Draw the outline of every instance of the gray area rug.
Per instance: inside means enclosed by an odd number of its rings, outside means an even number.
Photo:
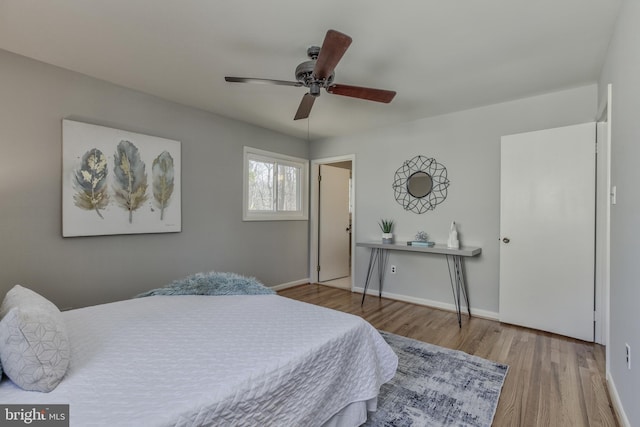
[[[491,426],[501,391],[508,369],[507,365],[495,363],[488,360],[459,351],[452,350],[385,332],[380,330],[381,334],[398,355],[399,361],[397,373],[391,381],[381,387],[377,411],[369,414],[369,419],[364,426],[391,426],[395,427],[414,426]]]

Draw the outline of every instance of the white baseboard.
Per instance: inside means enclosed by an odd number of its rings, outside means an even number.
[[[609,373],[607,373],[607,386],[614,410],[615,413],[618,418],[618,422],[620,423],[622,427],[632,427],[627,417],[621,402],[616,388],[613,379]]]
[[[396,300],[445,310],[455,312],[456,310],[455,305],[451,303],[446,303],[438,301],[420,298],[404,295],[385,292],[383,290],[382,295],[383,297]],[[471,308],[472,316],[494,320],[499,320],[499,314],[491,311]],[[378,291],[369,289],[366,295],[371,295],[378,296]],[[354,292],[363,293],[364,288],[360,287],[354,287]],[[467,312],[467,306],[461,306],[461,311],[463,314]]]
[[[391,293],[382,291],[382,296],[391,299],[444,310],[454,312],[456,311],[454,304],[404,295]],[[476,317],[499,321],[499,313],[486,310],[476,309],[472,308],[472,315]],[[302,279],[273,286],[270,288],[277,291],[297,286],[303,284],[311,283],[309,278]],[[366,295],[378,296],[378,291],[369,289]],[[353,292],[363,293],[364,288],[360,287],[354,287]],[[466,313],[467,307],[465,306],[461,306],[461,313]]]
[[[303,284],[305,284],[309,283],[309,278],[306,278],[294,281],[273,286],[272,285],[271,289],[277,291],[289,288]]]

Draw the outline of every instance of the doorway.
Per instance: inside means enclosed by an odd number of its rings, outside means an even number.
[[[310,283],[317,283],[352,290],[353,286],[353,265],[351,261],[354,243],[353,234],[355,227],[355,192],[354,177],[355,155],[342,156],[316,160],[312,161],[311,168],[310,255]]]

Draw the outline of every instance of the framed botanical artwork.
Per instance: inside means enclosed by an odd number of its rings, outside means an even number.
[[[63,124],[62,228],[64,237],[146,233],[181,232],[181,158],[181,142],[173,140],[64,119]]]

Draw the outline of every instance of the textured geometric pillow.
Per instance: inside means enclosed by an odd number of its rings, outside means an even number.
[[[58,321],[52,313],[37,307],[13,307],[0,322],[0,359],[5,372],[14,383],[24,390],[48,392],[54,389],[60,382],[66,373],[70,359],[70,346],[64,324]]]
[[[0,307],[0,319],[4,317],[13,307],[38,307],[59,314],[58,308],[51,302],[37,293],[29,289],[16,284],[6,295]]]
[[[7,376],[17,385],[26,390],[49,392],[57,386],[67,370],[70,357],[70,347],[63,318],[58,308],[44,297],[17,284],[7,293],[0,307],[0,361]]]

